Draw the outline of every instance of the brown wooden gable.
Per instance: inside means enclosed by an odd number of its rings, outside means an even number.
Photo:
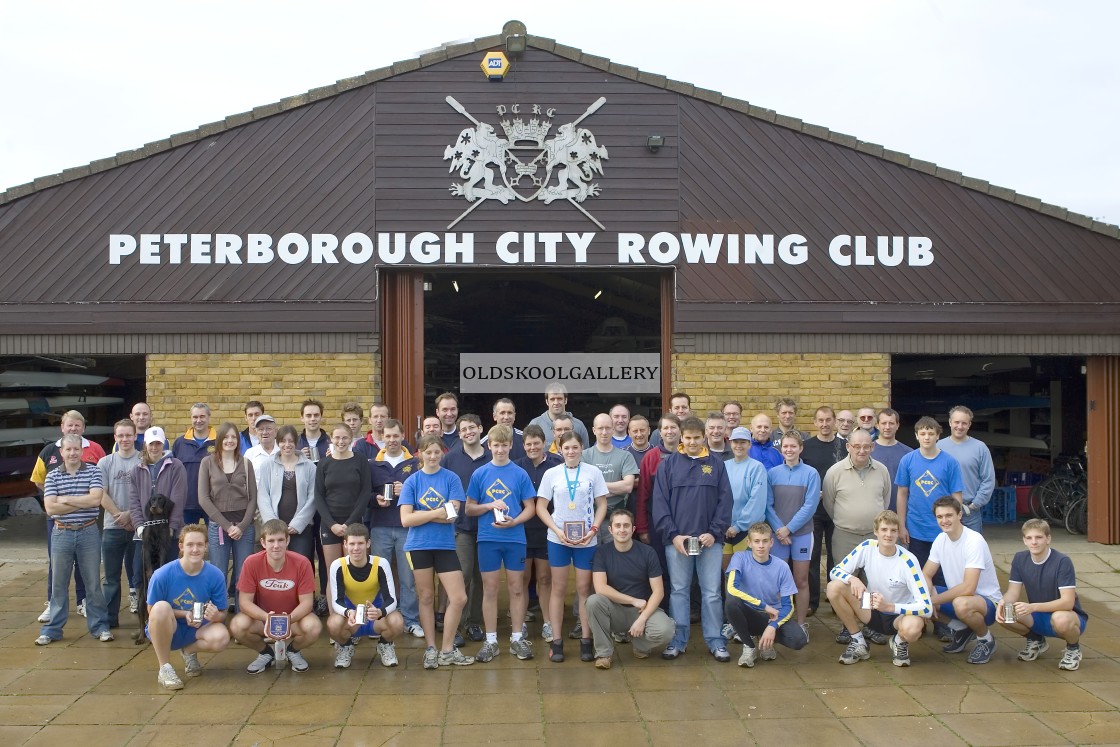
[[[316,330],[327,320],[353,332],[375,326],[376,264],[226,266],[108,264],[106,241],[110,233],[174,232],[283,233],[442,233],[469,203],[448,193],[454,178],[441,154],[470,123],[444,101],[451,94],[479,119],[497,126],[496,105],[555,106],[554,127],[573,120],[600,96],[608,102],[584,123],[609,150],[600,195],[583,204],[607,228],[601,231],[569,203],[483,204],[453,229],[475,234],[476,264],[502,266],[491,250],[500,232],[596,232],[588,263],[616,265],[618,232],[693,234],[805,234],[811,259],[800,265],[678,264],[676,331],[739,331],[763,325],[770,331],[822,331],[872,319],[911,333],[958,323],[986,332],[1114,331],[1116,327],[1118,229],[910,157],[712,92],[643,72],[535,36],[504,82],[488,83],[477,69],[481,50],[500,44],[493,36],[384,68],[33,183],[0,194],[0,248],[10,271],[0,278],[0,308],[10,332],[37,330],[31,320],[89,331],[186,331],[253,305],[249,331]],[[932,267],[837,267],[827,257],[828,241],[840,234],[928,236],[937,259]],[[654,155],[645,147],[646,136],[664,134],[668,144]],[[273,319],[258,305],[276,301]],[[75,315],[74,303],[97,304]]]

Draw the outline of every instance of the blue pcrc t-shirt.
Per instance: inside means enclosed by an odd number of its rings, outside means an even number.
[[[941,450],[931,459],[924,457],[918,449],[905,455],[900,462],[895,478],[896,486],[909,488],[909,494],[907,502],[906,529],[912,537],[931,543],[940,533],[940,529],[934,517],[932,509],[933,503],[939,498],[963,491],[963,484],[959,464],[955,458]]]
[[[405,480],[398,502],[400,506],[410,505],[413,511],[445,511],[444,506],[448,501],[458,501],[461,507],[465,500],[461,479],[448,469],[441,468],[432,474],[419,470]],[[416,550],[456,550],[455,527],[452,523],[429,522],[418,526],[409,527],[404,547],[405,552]]]
[[[220,610],[226,610],[228,605],[225,573],[209,562],[204,562],[201,571],[192,577],[183,570],[181,561],[176,560],[166,564],[154,572],[148,586],[147,604],[152,605],[160,601],[167,601],[173,609],[191,611],[195,602],[214,604]],[[184,628],[189,627],[184,619],[176,619],[177,625]]]
[[[535,500],[537,493],[526,471],[512,462],[498,467],[491,462],[475,471],[471,478],[466,494],[468,498],[484,505],[502,499],[508,507],[508,515],[511,520],[519,516],[523,510],[533,510],[522,502]],[[492,511],[479,517],[477,541],[526,543],[524,525],[503,529],[494,527],[495,519]]]

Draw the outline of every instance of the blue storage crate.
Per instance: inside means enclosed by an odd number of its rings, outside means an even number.
[[[1014,486],[996,487],[989,503],[982,508],[982,519],[985,524],[1008,524],[1017,522],[1016,503],[1016,491]]]

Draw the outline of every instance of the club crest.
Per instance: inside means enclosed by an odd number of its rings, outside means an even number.
[[[464,197],[472,205],[449,225],[450,229],[486,200],[495,200],[507,205],[512,199],[524,202],[543,201],[546,205],[558,200],[568,201],[603,230],[604,226],[581,205],[589,197],[599,196],[601,189],[592,179],[603,174],[603,161],[608,159],[607,149],[597,143],[593,132],[578,125],[605,104],[605,97],[597,98],[577,120],[559,126],[554,136],[549,138],[556,109],[533,105],[528,112],[523,112],[520,104],[497,106],[503,138],[493,126],[475,119],[453,96],[445,99],[450,106],[469,120],[474,126],[463,129],[454,144],[445,148],[444,160],[451,160],[449,171],[465,181],[455,181],[450,188],[451,195]]]

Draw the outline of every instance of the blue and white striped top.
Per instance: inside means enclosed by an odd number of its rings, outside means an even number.
[[[86,495],[93,489],[104,489],[100,470],[96,466],[83,462],[76,473],[70,474],[63,465],[47,474],[44,487],[44,496],[49,497]],[[69,524],[81,524],[98,517],[99,506],[80,509],[67,514],[55,517],[56,523]]]

